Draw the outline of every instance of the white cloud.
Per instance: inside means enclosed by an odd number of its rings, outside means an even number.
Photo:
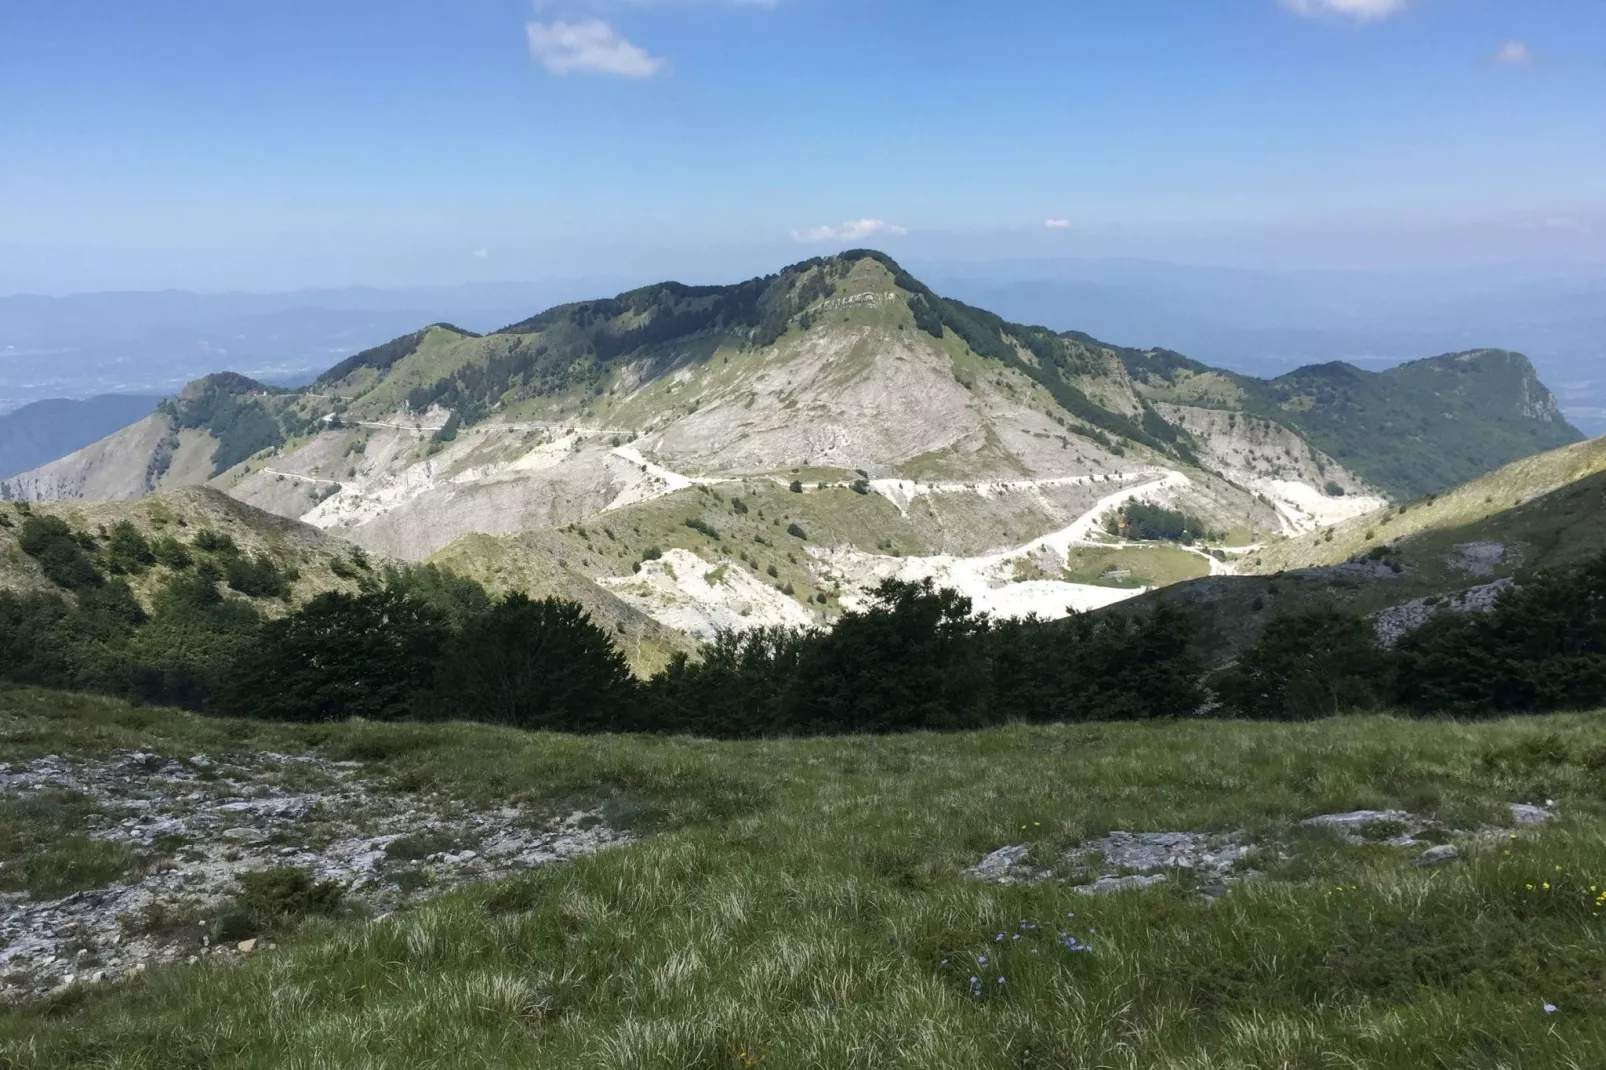
[[[549,23],[530,21],[526,27],[531,54],[554,76],[564,76],[575,73],[597,73],[632,79],[646,79],[668,71],[670,65],[667,59],[655,57],[623,37],[608,23],[595,18],[573,23],[557,21]]]
[[[1070,219],[1060,218],[1049,218],[1044,221],[1044,227],[1053,230],[1061,230],[1070,229],[1072,225]]]
[[[833,242],[852,242],[878,234],[897,236],[908,233],[906,228],[880,220],[867,218],[847,221],[837,224],[794,230],[791,236],[799,243],[811,244]]]
[[[1283,6],[1294,13],[1305,16],[1337,15],[1350,17],[1360,21],[1370,21],[1384,18],[1398,13],[1406,7],[1407,0],[1282,0]]]
[[[1490,61],[1496,65],[1503,66],[1526,67],[1532,66],[1535,61],[1535,57],[1531,49],[1524,42],[1513,40],[1505,43],[1495,52]]]
[[[489,258],[491,251],[487,248],[479,248],[471,251],[471,256],[477,259],[484,260]]]

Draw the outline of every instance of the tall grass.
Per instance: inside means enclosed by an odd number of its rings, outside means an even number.
[[[476,726],[343,725],[313,729],[222,722],[38,692],[0,692],[0,744],[11,754],[140,746],[172,752],[274,745],[360,759],[382,784],[546,810],[596,802],[651,835],[635,846],[444,897],[412,912],[370,922],[317,919],[278,950],[238,965],[179,966],[103,991],[78,991],[0,1015],[0,1066],[23,1068],[487,1067],[706,1068],[1060,1068],[1592,1067],[1606,1065],[1606,920],[1596,916],[1597,888],[1605,887],[1606,730],[1597,716],[1571,715],[1472,725],[1359,718],[1306,725],[1193,723],[1008,728],[964,735],[737,743],[528,735]],[[1056,882],[1027,887],[980,884],[961,873],[989,849],[1030,842],[1035,860],[1112,830],[1246,829],[1262,841],[1265,873],[1208,902],[1178,878],[1153,891],[1092,899]],[[1297,829],[1298,819],[1329,810],[1394,806],[1433,813],[1459,828],[1498,818],[1506,803],[1550,800],[1564,816],[1543,831],[1466,842],[1461,862],[1425,871],[1388,846],[1352,847]]]

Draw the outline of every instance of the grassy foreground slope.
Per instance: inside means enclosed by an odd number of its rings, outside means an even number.
[[[175,967],[108,989],[76,988],[45,1002],[0,1012],[0,1066],[23,1068],[469,1067],[888,1068],[1519,1067],[1606,1065],[1606,926],[1593,903],[1606,876],[1605,725],[1596,714],[1467,725],[1365,718],[1296,726],[1206,722],[1004,729],[965,735],[717,744],[692,740],[532,735],[464,725],[273,725],[217,720],[39,691],[0,691],[0,742],[9,758],[133,749],[183,755],[265,747],[359,761],[377,782],[536,809],[602,801],[611,820],[648,834],[642,843],[380,919],[322,920],[244,965]],[[1036,859],[1108,830],[1244,829],[1289,854],[1263,856],[1264,880],[1242,882],[1212,904],[1174,880],[1169,887],[1090,900],[1059,885],[995,886],[965,879],[962,869],[1001,844],[1031,842]],[[1387,845],[1351,847],[1298,830],[1298,819],[1340,809],[1399,806],[1468,827],[1496,817],[1508,802],[1552,800],[1562,817],[1541,831],[1465,844],[1461,862],[1423,871]],[[1072,953],[1053,940],[1068,930],[1093,950]]]

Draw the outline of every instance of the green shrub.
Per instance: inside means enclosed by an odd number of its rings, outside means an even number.
[[[193,544],[196,548],[202,551],[227,555],[239,554],[239,548],[231,536],[225,533],[220,533],[213,529],[207,527],[196,534]]]
[[[719,540],[721,536],[713,526],[703,519],[694,517],[685,520],[685,526],[704,535],[710,539]]]
[[[317,881],[308,870],[296,867],[282,867],[274,869],[240,874],[232,898],[234,913],[219,924],[219,937],[224,940],[243,939],[261,932],[292,927],[295,923],[308,916],[325,916],[335,914],[342,904],[345,888],[337,881]],[[241,922],[251,931],[242,931]]]
[[[22,523],[18,545],[27,554],[36,559],[45,575],[52,583],[69,590],[82,590],[104,583],[104,578],[82,544],[82,539],[76,536],[66,522],[57,517],[29,515]]]
[[[143,572],[156,562],[156,556],[151,545],[129,520],[122,520],[113,525],[109,537],[108,554],[112,571],[136,574]]]
[[[1269,621],[1258,643],[1211,679],[1211,686],[1228,714],[1257,718],[1298,720],[1332,716],[1342,712],[1377,708],[1390,695],[1390,664],[1369,621],[1323,604],[1280,614]]]

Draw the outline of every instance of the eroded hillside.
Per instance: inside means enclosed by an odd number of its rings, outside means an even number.
[[[439,323],[339,362],[307,390],[287,393],[232,374],[201,379],[146,422],[4,485],[6,495],[27,499],[134,498],[166,487],[207,482],[241,501],[401,561],[439,560],[491,584],[573,595],[660,655],[677,645],[638,626],[649,617],[681,631],[830,619],[864,584],[889,576],[951,582],[994,613],[1058,613],[1097,606],[1181,579],[1234,572],[1243,553],[1384,508],[1377,485],[1400,486],[1396,461],[1352,454],[1353,434],[1415,402],[1424,375],[1455,379],[1447,400],[1381,449],[1443,452],[1444,428],[1505,423],[1512,436],[1559,420],[1522,357],[1485,353],[1409,366],[1390,382],[1408,397],[1379,412],[1373,380],[1338,393],[1305,390],[1298,375],[1268,384],[1198,365],[1172,353],[1123,350],[1082,335],[1019,325],[936,295],[880,253],[858,252],[804,263],[733,287],[653,286],[604,300],[565,305],[484,336]],[[1139,544],[1121,531],[1119,511],[1137,501],[1177,512],[1223,552]],[[1487,412],[1490,388],[1520,385],[1519,413]],[[810,534],[781,554],[772,529],[794,525]],[[1491,457],[1516,448],[1508,437],[1484,436]]]

